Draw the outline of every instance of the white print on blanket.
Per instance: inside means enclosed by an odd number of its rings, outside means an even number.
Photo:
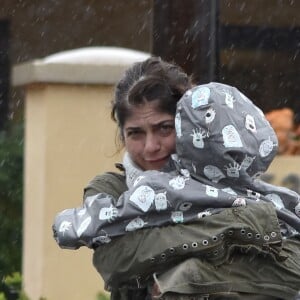
[[[247,196],[251,198],[257,200],[255,201],[259,201],[261,197],[261,194],[257,192],[253,191],[249,189],[247,189]]]
[[[260,144],[259,151],[261,157],[265,157],[269,155],[272,151],[275,145],[271,140],[270,138],[267,140],[265,140]]]
[[[191,135],[193,138],[192,142],[193,142],[194,147],[199,148],[199,149],[204,148],[204,138],[208,137],[208,135],[205,131],[204,129],[200,128],[201,129],[198,128],[194,129],[193,128],[193,133]]]
[[[134,187],[143,179],[146,177],[142,175],[140,176],[138,176],[135,181],[134,180],[133,187]]]
[[[110,222],[114,220],[115,220],[118,214],[118,210],[112,205],[109,206],[111,207],[107,207],[101,208],[101,209],[99,213],[99,220],[108,220],[106,221]]]
[[[66,231],[70,230],[72,227],[72,223],[68,221],[63,221],[60,225],[58,231],[62,233],[64,234],[62,235],[64,235]]]
[[[182,137],[181,121],[181,117],[180,113],[176,113],[175,120],[175,125],[176,133],[178,138]]]
[[[236,147],[240,148],[244,146],[243,145],[240,137],[236,129],[233,125],[227,125],[222,129],[222,133],[224,142],[224,146],[227,148]]]
[[[248,156],[247,153],[241,164],[241,169],[243,169],[247,170],[249,167],[253,162],[256,157],[255,155],[254,157]]]
[[[212,123],[215,118],[216,114],[216,113],[215,109],[211,108],[210,108],[206,111],[205,118],[205,123],[208,124]]]
[[[85,215],[87,210],[85,206],[84,208],[82,208],[77,211],[77,215],[80,217],[84,216]]]
[[[229,187],[225,188],[224,188],[221,190],[229,194],[233,195],[237,195],[237,194],[232,188]]]
[[[272,193],[271,194],[267,194],[265,197],[269,200],[273,201],[272,202],[276,207],[276,208],[280,210],[280,209],[284,208],[284,205],[282,200],[279,195]]]
[[[241,197],[239,197],[235,199],[232,205],[232,206],[236,207],[234,206],[246,206],[246,199]]]
[[[208,165],[204,167],[204,175],[208,178],[213,182],[217,183],[223,178],[225,178],[225,176],[219,168],[215,166],[211,165]]]
[[[166,192],[161,192],[163,193],[159,193],[155,195],[154,204],[155,202],[155,207],[157,211],[164,210],[166,210],[168,205],[168,201],[166,196]]]
[[[202,87],[197,89],[193,92],[192,99],[192,108],[197,108],[200,106],[206,105],[208,104],[208,100],[210,96],[210,89],[206,87]]]
[[[255,121],[253,117],[254,116],[252,116],[248,114],[247,113],[245,120],[245,125],[246,129],[254,133],[258,132],[257,131]]]
[[[190,177],[190,174],[189,170],[185,169],[180,169],[180,173],[187,179],[191,178]]]
[[[99,242],[103,244],[106,244],[111,242],[111,238],[108,235],[104,230],[101,230],[100,234],[98,235],[100,236],[95,237],[93,240],[93,242]]]
[[[218,197],[218,189],[214,187],[207,185],[206,186],[206,194],[211,197],[215,197],[214,198]]]
[[[135,230],[143,228],[147,223],[143,221],[140,217],[138,217],[129,222],[125,229],[127,231],[135,231]]]
[[[226,104],[229,108],[233,109],[233,105],[235,101],[234,97],[230,94],[226,92],[225,93],[225,102]]]
[[[185,181],[189,179],[182,176],[178,176],[174,178],[169,181],[169,185],[175,190],[179,190],[184,188],[185,186]]]
[[[236,162],[232,162],[234,163],[229,163],[227,167],[226,165],[225,167],[227,174],[228,177],[237,178],[239,177],[239,172],[241,168],[239,164]]]
[[[81,223],[79,227],[76,231],[78,239],[80,236],[81,238],[81,236],[86,230],[90,224],[92,220],[92,219],[90,216],[88,217]]]
[[[155,198],[155,194],[154,190],[150,187],[148,186],[142,185],[135,190],[131,196],[130,195],[129,201],[133,202],[136,206],[144,212],[147,212],[151,206]]]
[[[183,213],[180,211],[176,211],[171,213],[171,218],[174,223],[183,223],[184,219],[183,217]]]
[[[298,203],[295,208],[295,212],[298,217],[300,217],[300,203]]]

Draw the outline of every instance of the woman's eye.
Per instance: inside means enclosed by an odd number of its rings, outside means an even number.
[[[135,139],[139,138],[142,134],[143,132],[139,130],[132,130],[134,131],[129,131],[127,134],[128,137]]]
[[[174,130],[174,125],[172,124],[173,125],[169,124],[171,125],[163,125],[160,127],[160,131],[163,135],[167,135],[171,134]]]

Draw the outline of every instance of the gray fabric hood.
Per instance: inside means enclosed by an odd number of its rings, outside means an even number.
[[[253,104],[250,100],[234,87],[218,83],[211,83],[204,85],[198,86],[186,92],[178,105],[176,117],[177,141],[177,153],[182,165],[194,175],[206,178],[216,183],[238,181],[239,184],[243,183],[247,184],[260,174],[266,171],[277,152],[278,142],[274,131],[260,109]]]
[[[278,147],[278,141],[275,133],[261,110],[249,99],[235,87],[219,83],[211,82],[211,83],[197,86],[187,91],[178,103],[175,120],[176,134],[176,147],[177,153],[175,157],[177,164],[182,171],[188,171],[192,177],[205,184],[234,193],[247,196],[257,200],[271,201],[276,207],[280,218],[299,230],[300,226],[300,207],[298,194],[288,189],[271,185],[259,180],[259,176],[266,171],[276,154]]]

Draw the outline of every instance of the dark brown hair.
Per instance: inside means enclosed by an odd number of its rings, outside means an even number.
[[[141,105],[147,102],[157,100],[157,107],[158,111],[175,115],[176,109],[176,104],[187,89],[191,88],[191,80],[183,70],[178,66],[164,61],[157,57],[152,57],[144,61],[136,63],[126,71],[124,75],[116,86],[114,99],[112,103],[112,108],[111,115],[113,120],[117,122],[121,133],[126,119],[130,116],[132,107]]]

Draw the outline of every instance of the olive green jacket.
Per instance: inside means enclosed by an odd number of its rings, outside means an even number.
[[[242,206],[229,208],[216,215],[200,219],[197,223],[189,224],[181,224],[159,228],[145,229],[129,233],[95,249],[93,260],[94,266],[105,281],[106,289],[112,292],[111,299],[146,299],[147,290],[155,280],[162,293],[175,292],[190,294],[211,294],[231,291],[249,293],[254,293],[280,297],[284,299],[293,299],[300,289],[300,242],[296,240],[282,240],[275,210],[273,204],[258,202],[249,209]],[[127,189],[124,175],[115,173],[106,173],[95,177],[85,189],[85,198],[100,192],[111,194],[115,199]]]

